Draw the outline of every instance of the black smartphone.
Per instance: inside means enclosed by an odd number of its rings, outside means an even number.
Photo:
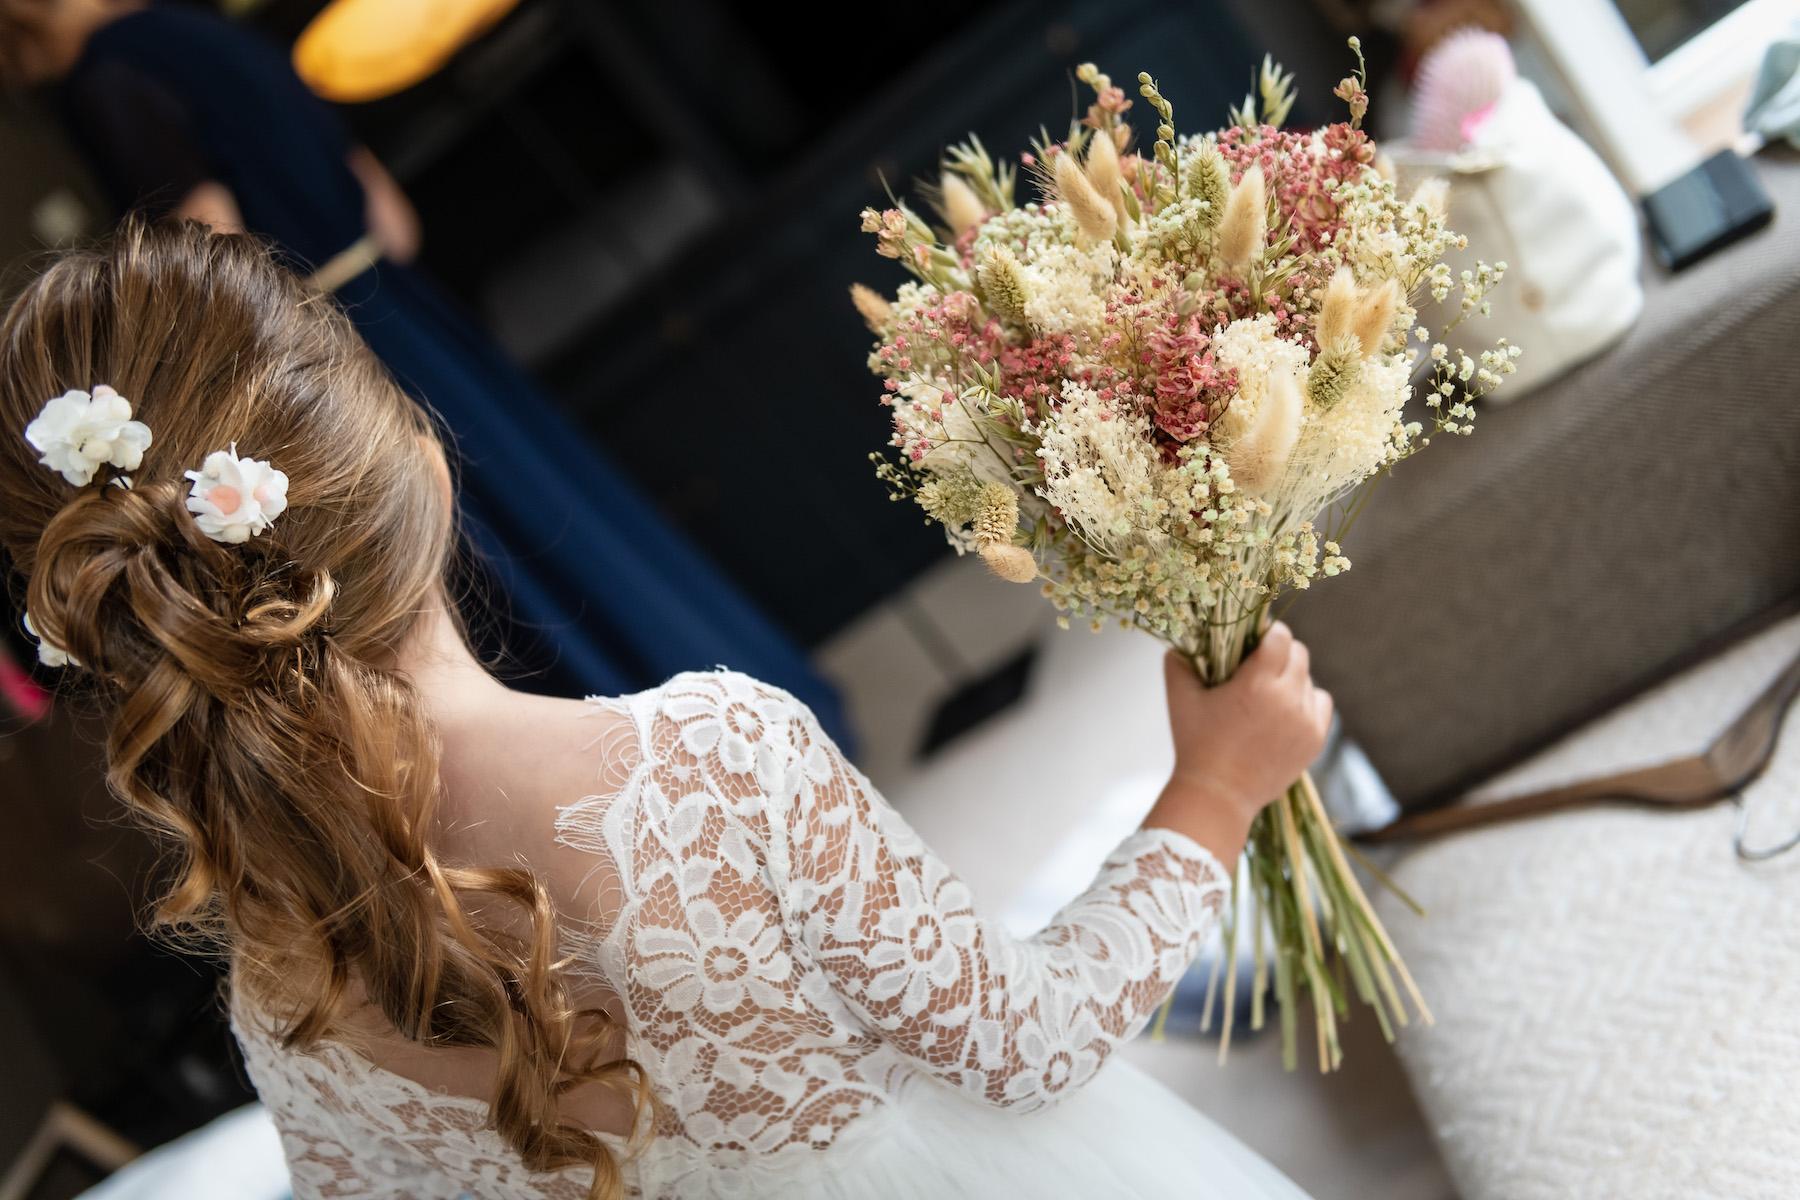
[[[1730,149],[1722,150],[1678,178],[1645,197],[1642,202],[1648,221],[1652,244],[1661,263],[1676,272],[1770,223],[1773,213],[1772,202],[1748,162]]]

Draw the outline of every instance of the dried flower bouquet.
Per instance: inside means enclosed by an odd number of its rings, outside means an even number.
[[[1253,90],[1222,131],[1177,137],[1170,106],[1147,74],[1138,89],[1159,121],[1150,150],[1134,150],[1125,92],[1089,63],[1077,72],[1096,100],[1060,143],[1043,136],[1020,161],[1041,198],[1018,202],[1016,166],[995,162],[977,139],[951,149],[929,196],[936,224],[902,203],[862,213],[863,228],[914,277],[890,300],[858,284],[851,295],[878,341],[869,359],[893,414],[893,454],[873,456],[896,497],[914,499],[960,551],[979,553],[1003,579],[1041,583],[1063,620],[1121,621],[1179,648],[1209,684],[1227,679],[1254,645],[1276,599],[1350,567],[1339,545],[1369,493],[1361,486],[1442,434],[1468,434],[1475,400],[1511,373],[1518,350],[1502,340],[1474,358],[1448,349],[1442,334],[1486,307],[1503,262],[1454,274],[1443,257],[1465,243],[1445,225],[1445,191],[1434,181],[1402,200],[1361,124],[1368,103],[1358,45],[1358,69],[1336,88],[1350,119],[1305,134],[1281,128],[1293,101],[1292,78],[1265,58]],[[1426,1007],[1356,878],[1310,778],[1301,778],[1256,820],[1247,846],[1247,886],[1256,896],[1254,1023],[1260,1027],[1270,984],[1278,998],[1288,1065],[1294,1065],[1300,995],[1311,997],[1320,1067],[1339,1064],[1338,1026],[1354,996],[1373,1008],[1386,1035]],[[1436,337],[1419,322],[1414,300],[1457,293],[1461,311]],[[1250,910],[1234,886],[1225,977],[1235,988],[1237,927]],[[1407,419],[1415,389],[1424,392],[1424,422]],[[1222,1052],[1230,1045],[1232,1002],[1226,998]]]

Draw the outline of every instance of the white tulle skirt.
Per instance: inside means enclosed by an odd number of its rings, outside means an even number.
[[[758,1199],[779,1196],[786,1200],[990,1200],[1020,1196],[1101,1200],[1309,1200],[1305,1193],[1263,1159],[1152,1078],[1123,1061],[1114,1060],[1074,1096],[1046,1110],[1023,1114],[979,1105],[930,1080],[918,1079],[883,1113],[804,1163],[787,1162],[778,1179],[742,1180],[723,1192]],[[691,1194],[691,1183],[668,1194]]]

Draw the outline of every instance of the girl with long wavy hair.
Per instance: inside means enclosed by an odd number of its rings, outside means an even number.
[[[0,325],[0,537],[39,653],[105,707],[110,787],[171,853],[170,884],[154,916],[167,935],[230,963],[230,1016],[252,1079],[280,1128],[298,1197],[589,1197],[1299,1196],[1281,1175],[1146,1077],[1107,1057],[1152,1016],[1215,923],[1251,818],[1319,749],[1331,704],[1310,681],[1306,651],[1279,625],[1232,683],[1206,692],[1179,663],[1166,678],[1177,765],[1162,795],[1085,891],[1036,936],[1018,939],[979,914],[967,889],[895,814],[790,695],[729,671],[685,674],[634,696],[562,701],[508,690],[469,651],[448,578],[456,550],[452,473],[430,418],[388,376],[332,302],[305,287],[248,237],[132,223],[104,247],[62,254],[26,286]]]
[[[220,231],[254,232],[289,266],[333,294],[370,349],[411,394],[428,399],[439,419],[471,451],[463,465],[459,503],[466,535],[493,570],[487,586],[506,600],[483,627],[484,641],[565,693],[644,687],[685,666],[724,660],[753,667],[807,698],[830,728],[841,727],[837,698],[783,631],[639,491],[628,471],[578,433],[573,421],[417,263],[422,226],[404,190],[333,109],[302,83],[285,48],[208,4],[163,0],[0,0],[0,90],[31,90],[57,118],[115,214],[196,219]],[[521,474],[536,478],[529,493],[513,485]],[[427,20],[436,4],[405,11]],[[557,509],[554,522],[539,515],[547,504]],[[491,219],[507,220],[504,202]]]

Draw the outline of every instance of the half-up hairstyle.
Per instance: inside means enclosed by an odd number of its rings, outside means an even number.
[[[557,1116],[560,1095],[596,1080],[628,1091],[643,1112],[648,1087],[636,1064],[615,1058],[618,1029],[600,1010],[577,1008],[558,960],[551,899],[524,867],[466,868],[440,862],[426,841],[439,795],[439,745],[418,693],[394,663],[420,616],[442,603],[456,538],[435,434],[425,413],[399,390],[331,301],[309,293],[253,240],[188,226],[130,224],[102,249],[63,254],[25,288],[0,325],[0,533],[36,630],[79,662],[109,711],[108,776],[113,791],[171,847],[173,872],[154,919],[169,934],[231,959],[235,979],[282,1019],[287,1044],[302,1051],[341,1032],[356,984],[400,1034],[423,1045],[492,1048],[498,1060],[490,1120],[532,1169],[591,1164],[594,1200],[621,1193],[620,1166],[594,1132]],[[50,397],[103,384],[125,396],[155,436],[130,486],[74,487],[39,461],[21,433]],[[208,539],[185,508],[187,471],[232,442],[242,456],[269,460],[289,477],[288,508],[268,531],[239,546]]]

